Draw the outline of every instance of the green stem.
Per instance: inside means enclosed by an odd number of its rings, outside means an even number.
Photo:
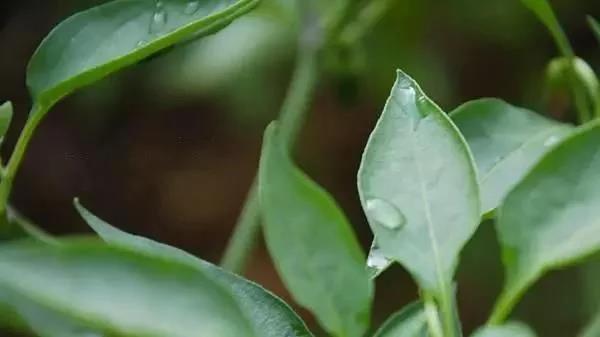
[[[442,317],[443,328],[445,337],[458,337],[461,331],[460,324],[458,320],[458,314],[456,310],[454,299],[454,293],[451,289],[450,282],[445,282],[442,284],[440,284],[440,293],[437,297]]]
[[[528,287],[524,286],[516,288],[508,287],[504,290],[502,292],[495,305],[491,315],[488,320],[487,325],[499,325],[503,323],[508,317]],[[515,290],[509,290],[511,289],[517,289]]]
[[[318,67],[319,42],[312,36],[303,36],[299,48],[299,52],[290,86],[281,110],[279,120],[280,130],[282,137],[288,148],[292,148],[305,121],[308,108],[318,81]],[[224,254],[221,264],[225,269],[238,273],[242,273],[251,252],[255,246],[260,227],[260,215],[257,184],[257,179],[255,178],[241,214]]]
[[[439,312],[436,304],[432,296],[425,292],[422,297],[423,297],[424,307],[428,326],[429,334],[433,337],[444,337],[442,326],[440,321]]]
[[[342,44],[349,46],[356,43],[369,32],[372,28],[385,14],[389,8],[393,5],[396,0],[373,0],[366,5],[360,12],[354,22],[346,27],[340,35],[340,40]]]
[[[26,151],[35,130],[49,109],[48,106],[38,104],[34,104],[27,121],[14,148],[13,153],[5,169],[2,173],[2,180],[0,183],[0,215],[3,219],[6,214],[8,201],[16,174],[24,157]]]

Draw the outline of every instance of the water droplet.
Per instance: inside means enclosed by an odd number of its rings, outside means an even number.
[[[372,245],[368,256],[367,263],[367,269],[371,278],[375,278],[391,265],[393,261],[385,256],[380,248],[374,240]]]
[[[149,29],[152,34],[158,33],[163,30],[167,22],[167,13],[165,12],[163,3],[161,1],[157,1],[155,7],[156,5],[156,10],[152,17]]]
[[[147,44],[148,43],[144,40],[141,40],[137,42],[136,47],[139,48],[140,48]]]
[[[184,10],[184,14],[189,15],[191,15],[195,13],[199,10],[200,6],[200,2],[198,1],[189,1]]]
[[[381,199],[367,199],[366,206],[366,212],[369,218],[377,224],[382,226],[390,230],[399,230],[404,226],[406,222],[406,218],[404,214],[397,208],[389,202]]]
[[[554,145],[559,142],[560,138],[557,136],[554,135],[547,138],[543,145],[547,147],[550,147]]]

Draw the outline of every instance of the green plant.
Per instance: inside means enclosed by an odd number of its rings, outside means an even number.
[[[542,0],[522,1],[548,26],[563,56],[550,63],[548,76],[571,89],[582,126],[564,124],[496,99],[481,99],[465,103],[448,114],[429,98],[413,79],[400,70],[382,114],[367,143],[358,174],[358,190],[364,212],[375,237],[369,256],[365,258],[349,223],[333,198],[294,164],[291,150],[301,128],[326,55],[355,42],[380,18],[392,1],[376,0],[364,6],[347,0],[328,2],[309,1],[300,3],[302,15],[296,69],[278,121],[271,124],[265,133],[259,172],[223,262],[224,267],[240,273],[259,233],[261,216],[267,246],[277,269],[296,302],[311,311],[328,334],[338,337],[361,337],[369,330],[375,278],[395,261],[406,268],[420,287],[420,299],[391,316],[373,336],[380,337],[418,336],[453,337],[463,336],[456,302],[454,277],[462,249],[484,219],[494,219],[506,272],[506,283],[487,324],[475,332],[473,336],[535,336],[533,331],[520,322],[505,322],[515,305],[532,284],[549,271],[571,265],[600,250],[600,148],[600,90],[595,73],[584,61],[576,57],[549,4]],[[259,0],[161,0],[117,0],[80,13],[60,24],[40,45],[29,64],[28,81],[34,106],[0,181],[0,214],[4,231],[31,237],[0,246],[0,324],[44,336],[188,336],[309,337],[314,335],[286,303],[259,285],[173,247],[124,232],[99,219],[75,200],[75,208],[100,238],[54,238],[42,232],[8,205],[12,184],[35,129],[52,106],[72,92],[169,47],[219,30],[256,6]],[[12,104],[0,105],[0,141],[11,123]],[[598,336],[600,331],[597,317],[581,336]],[[597,23],[590,18],[591,27],[598,33]]]

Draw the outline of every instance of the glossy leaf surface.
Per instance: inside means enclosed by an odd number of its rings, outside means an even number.
[[[400,311],[392,315],[381,327],[375,334],[373,337],[428,337],[427,319],[422,303],[416,302],[407,306]]]
[[[247,12],[257,4],[258,0],[116,0],[79,13],[69,18],[57,26],[43,41],[31,59],[28,71],[27,83],[35,100],[45,105],[50,105],[78,88],[94,82],[120,69],[133,64],[157,52],[189,38],[205,35],[224,27],[237,17]]]
[[[0,145],[10,126],[12,120],[13,112],[13,107],[11,102],[6,102],[1,105],[0,106]]]
[[[477,330],[471,337],[535,337],[536,335],[534,331],[530,328],[524,324],[517,322],[510,322],[503,325],[498,326],[494,326],[484,327]]]
[[[201,272],[185,263],[178,263],[124,249],[113,247],[99,241],[88,239],[67,239],[56,245],[50,245],[36,241],[10,244],[0,247],[0,290],[8,294],[1,299],[8,300],[7,304],[17,307],[26,299],[39,308],[58,313],[91,329],[118,336],[171,336],[175,337],[206,336],[233,337],[254,335],[243,314],[229,293],[218,284]]]
[[[322,326],[335,336],[346,337],[361,337],[368,327],[372,296],[372,286],[365,267],[365,259],[357,240],[346,218],[330,195],[294,166],[286,151],[276,126],[272,124],[266,131],[260,164],[259,179],[259,190],[267,245],[280,275],[297,302],[314,313]]]
[[[301,319],[281,300],[260,286],[195,257],[185,251],[138,236],[124,232],[112,226],[91,213],[76,201],[76,208],[87,223],[102,239],[111,244],[122,246],[150,254],[158,255],[170,260],[185,262],[204,272],[219,282],[231,292],[246,316],[253,326],[257,336],[264,337],[313,337]]]
[[[507,313],[526,289],[546,271],[572,264],[584,257],[600,249],[600,184],[600,124],[595,122],[581,128],[573,135],[564,140],[546,155],[509,194],[497,213],[497,229],[503,252],[503,259],[506,269],[505,289],[497,305],[494,322]]]
[[[496,209],[510,190],[519,182],[537,161],[555,145],[573,131],[571,126],[554,121],[528,110],[516,107],[498,99],[482,99],[469,102],[459,107],[451,113],[451,117],[467,141],[473,154],[478,169],[480,185],[480,194],[483,212],[488,213]]]
[[[436,292],[447,291],[455,269],[460,251],[477,227],[480,217],[478,187],[476,171],[467,145],[455,126],[439,107],[426,96],[416,82],[400,71],[390,97],[365,149],[358,177],[358,186],[362,204],[372,229],[383,252],[406,267],[424,289]]]

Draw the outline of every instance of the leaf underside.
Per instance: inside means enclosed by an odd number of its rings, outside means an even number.
[[[464,140],[454,125],[441,109],[427,97],[413,79],[399,70],[398,77],[384,110],[366,146],[358,175],[358,186],[362,204],[379,246],[385,255],[397,261],[407,268],[423,289],[440,293],[442,287],[448,287],[456,266],[459,252],[477,228],[480,218],[477,176],[472,157]]]

